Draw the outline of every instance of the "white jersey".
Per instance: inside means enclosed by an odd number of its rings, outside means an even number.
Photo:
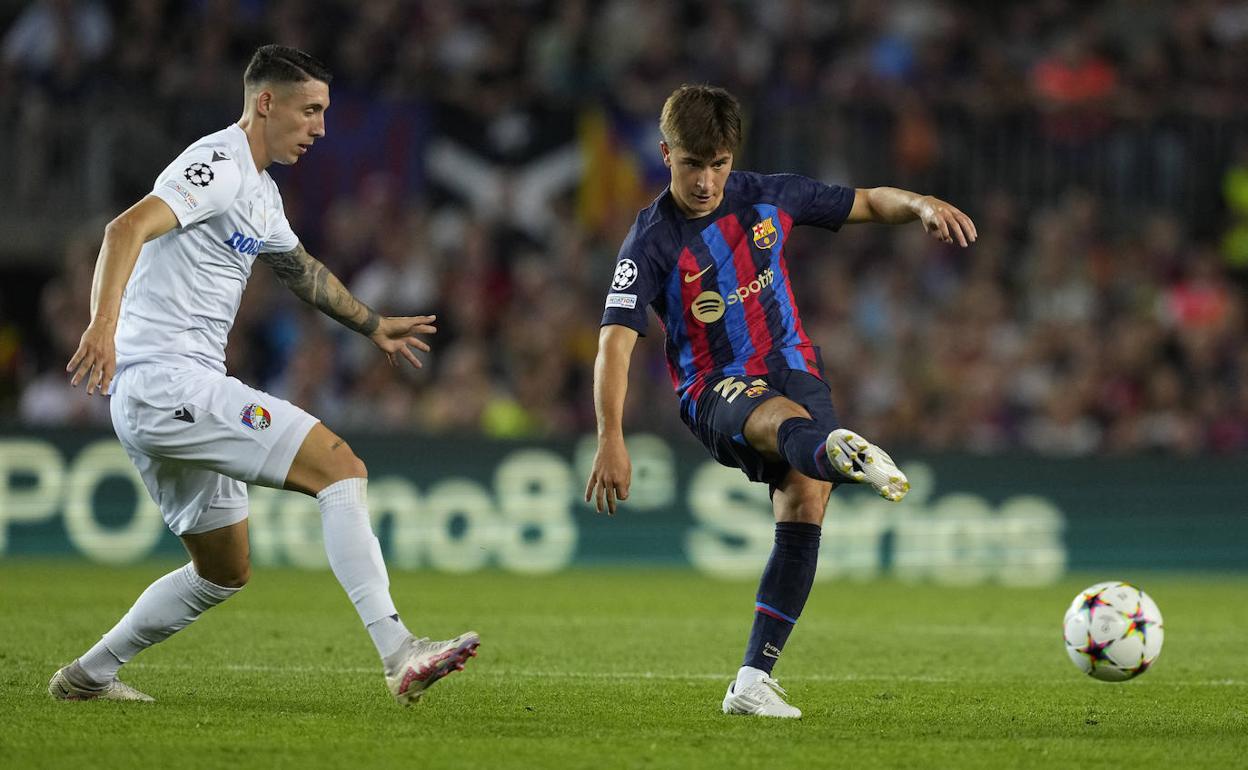
[[[258,253],[291,251],[298,242],[286,219],[279,190],[267,172],[256,170],[245,132],[236,124],[197,140],[159,175],[151,194],[165,201],[174,212],[180,226],[144,245],[124,294],[116,337],[117,371],[139,363],[160,363],[178,367],[199,366],[225,373],[225,347],[254,261]]]

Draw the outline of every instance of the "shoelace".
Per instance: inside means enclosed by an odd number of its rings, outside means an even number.
[[[758,682],[765,685],[775,693],[783,698],[787,698],[787,691],[774,679],[769,676],[764,675]]]

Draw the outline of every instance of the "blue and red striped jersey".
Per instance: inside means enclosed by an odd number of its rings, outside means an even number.
[[[818,352],[803,329],[783,252],[793,226],[805,223],[837,231],[853,207],[854,188],[824,184],[796,174],[767,175],[737,171],[729,175],[720,206],[712,214],[690,220],[679,211],[668,189],[638,215],[620,250],[601,325],[624,325],[644,335],[647,328],[646,306],[653,308],[665,331],[668,367],[683,410],[691,416],[704,386],[727,376],[758,376],[785,369],[799,369],[821,377]]]

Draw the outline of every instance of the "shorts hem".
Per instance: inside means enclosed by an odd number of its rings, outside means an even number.
[[[249,507],[246,501],[242,501],[239,505],[227,507],[211,506],[190,526],[179,530],[170,527],[171,531],[177,536],[202,534],[231,526],[247,519],[249,514]]]
[[[295,423],[291,425],[275,444],[273,450],[264,461],[256,478],[256,483],[261,485],[279,489],[283,488],[290,469],[297,454],[308,434],[320,420],[305,412],[300,411],[301,418]]]

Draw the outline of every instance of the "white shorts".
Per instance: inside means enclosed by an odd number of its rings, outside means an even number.
[[[300,446],[318,420],[289,402],[247,386],[237,379],[207,369],[138,365],[123,369],[112,385],[111,416],[118,438],[139,471],[145,485],[174,535],[197,534],[231,525],[247,518],[247,482],[281,489]]]

